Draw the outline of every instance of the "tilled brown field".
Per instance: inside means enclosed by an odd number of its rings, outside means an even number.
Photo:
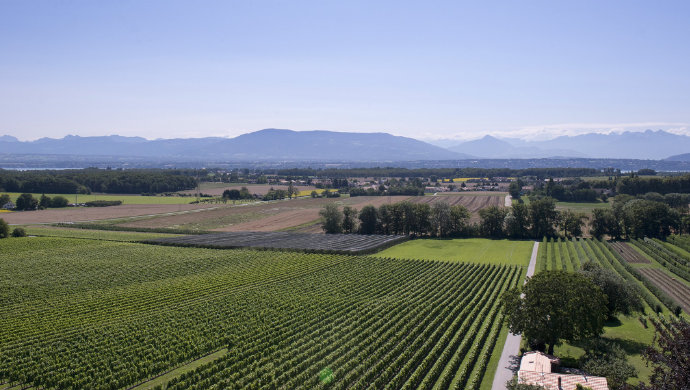
[[[152,228],[163,227],[170,227],[193,228],[223,231],[276,231],[307,224],[318,219],[320,210],[325,204],[334,202],[338,204],[350,205],[358,209],[365,205],[370,204],[378,207],[382,204],[398,202],[408,198],[404,196],[398,197],[365,197],[343,198],[303,198],[297,199],[236,206],[226,206],[203,212],[149,218],[125,223],[119,226]]]
[[[686,313],[690,313],[690,287],[658,269],[648,268],[639,268],[638,270],[657,287],[661,289],[679,304]]]
[[[2,217],[8,224],[33,224],[67,222],[79,222],[131,217],[161,214],[185,212],[202,209],[217,207],[217,205],[207,204],[174,204],[170,205],[152,204],[139,204],[137,205],[124,205],[105,207],[91,207],[69,208],[3,213]]]
[[[463,205],[472,213],[476,212],[483,208],[491,206],[504,206],[505,195],[440,195],[438,196],[433,196],[417,197],[412,200],[416,203],[423,203],[432,204],[438,202],[446,202],[450,205]]]
[[[629,244],[622,242],[611,242],[611,247],[616,251],[629,263],[643,263],[647,264],[651,261],[648,259],[633,248]]]

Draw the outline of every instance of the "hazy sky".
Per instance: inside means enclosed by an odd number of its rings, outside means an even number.
[[[299,130],[380,131],[419,138],[474,138],[486,134],[521,136],[572,134],[594,131],[664,129],[690,135],[690,1],[428,1],[138,1],[1,1],[0,6],[0,132],[28,140],[46,136],[122,134],[153,138],[230,136],[269,127]]]

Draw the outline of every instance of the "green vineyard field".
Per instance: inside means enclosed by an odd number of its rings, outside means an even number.
[[[501,329],[501,317],[497,304],[500,292],[517,285],[523,273],[523,267],[335,255],[243,250],[222,250],[153,246],[144,244],[51,237],[0,240],[0,360],[0,387],[18,385],[51,388],[129,388],[159,377],[159,388],[337,388],[479,388]]]

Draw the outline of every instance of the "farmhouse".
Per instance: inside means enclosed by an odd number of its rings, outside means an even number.
[[[523,355],[518,373],[518,383],[523,384],[541,386],[550,390],[575,390],[578,384],[593,390],[609,390],[606,378],[600,377],[590,376],[582,374],[565,374],[552,372],[553,369],[560,364],[559,359],[540,352],[528,352]]]
[[[16,207],[14,203],[10,201],[0,207],[2,209],[7,210],[11,210],[15,208]]]

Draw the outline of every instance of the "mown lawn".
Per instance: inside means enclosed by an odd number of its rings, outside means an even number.
[[[493,240],[489,239],[472,238],[470,239],[419,239],[406,242],[387,249],[374,255],[378,257],[386,257],[412,259],[437,260],[493,264],[500,264],[528,266],[533,245],[532,241]]]

